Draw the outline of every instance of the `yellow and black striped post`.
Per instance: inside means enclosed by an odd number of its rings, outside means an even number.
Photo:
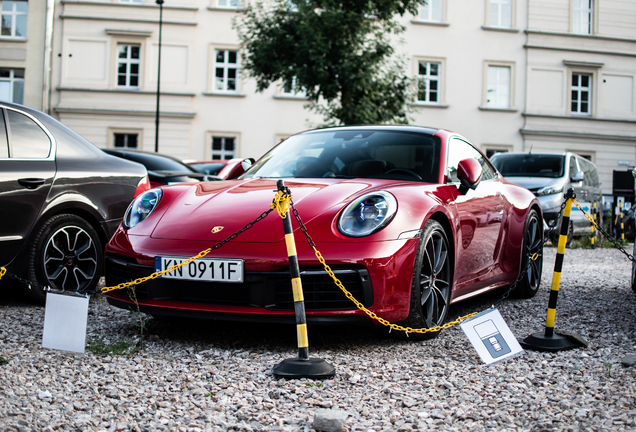
[[[620,236],[621,240],[625,240],[624,232],[624,228],[623,213],[622,208],[623,204],[622,201],[620,201],[618,202],[619,208],[619,218]]]
[[[596,201],[593,202],[592,211],[592,216],[594,223],[591,224],[591,248],[593,249],[595,248],[596,230],[595,224],[593,224],[597,222],[597,205]]]
[[[298,348],[298,358],[285,360],[274,367],[273,372],[275,376],[286,378],[312,378],[317,379],[333,377],[335,373],[335,368],[323,360],[315,358],[310,359],[306,317],[302,284],[289,207],[286,204],[284,209],[279,210],[283,223],[285,239],[289,262],[293,295],[297,334]],[[282,180],[277,180],[278,194],[285,196],[287,200],[291,202],[291,193]]]
[[[575,197],[573,190],[569,189],[565,195],[566,201],[561,220],[561,225],[550,295],[548,305],[545,333],[534,333],[524,339],[521,344],[524,348],[533,349],[541,351],[559,351],[583,346],[587,346],[587,342],[578,336],[571,334],[564,335],[560,334],[555,334],[554,329],[559,288],[569,225],[571,212],[572,202]]]

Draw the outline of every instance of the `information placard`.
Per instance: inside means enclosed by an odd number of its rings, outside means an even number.
[[[46,299],[42,347],[73,352],[82,353],[86,352],[85,351],[89,297],[57,294],[48,291]]]
[[[460,326],[477,352],[484,363],[489,364],[497,363],[521,354],[523,350],[515,337],[512,333],[498,310],[491,308],[474,316],[460,324]]]

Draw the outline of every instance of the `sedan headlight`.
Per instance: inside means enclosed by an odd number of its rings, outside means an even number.
[[[563,186],[547,186],[542,188],[541,188],[537,191],[535,195],[538,196],[542,196],[554,194],[561,193],[563,192],[564,188]]]
[[[157,188],[146,191],[133,200],[126,212],[123,221],[124,227],[128,229],[132,228],[141,222],[150,215],[150,214],[157,206],[161,200],[162,196],[162,189]]]
[[[395,198],[392,194],[380,191],[365,195],[357,199],[347,206],[341,215],[338,224],[338,228],[342,234],[352,237],[363,237],[375,233],[387,225],[393,218],[397,210],[397,202]]]

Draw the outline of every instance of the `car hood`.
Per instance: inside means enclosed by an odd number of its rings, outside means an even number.
[[[269,209],[277,190],[276,180],[260,179],[247,179],[249,180],[208,182],[198,183],[190,187],[173,199],[153,231],[150,237],[165,239],[200,240],[216,242],[226,238],[257,218]],[[323,181],[314,179],[302,180],[289,179],[284,183],[291,190],[294,204],[305,224],[309,225],[312,219],[326,212],[333,214],[350,202],[352,196],[359,195],[362,191],[376,189],[377,185],[372,181],[364,181],[327,179]],[[251,227],[248,233],[242,234],[236,241],[277,242],[284,238],[283,225],[277,212],[272,212],[267,218]],[[297,223],[293,220],[293,227],[297,228]]]
[[[511,176],[509,177],[505,177],[506,180],[510,182],[518,185],[524,187],[529,190],[535,192],[540,189],[547,186],[557,186],[564,182],[562,178],[531,177],[519,177]]]

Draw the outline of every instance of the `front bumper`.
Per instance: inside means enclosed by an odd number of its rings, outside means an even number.
[[[270,257],[278,255],[271,244],[235,243],[224,245],[218,255],[227,258],[242,257],[245,261],[244,283],[220,283],[158,278],[149,280],[135,287],[136,304],[130,290],[116,290],[108,292],[108,302],[115,306],[160,315],[261,322],[296,322],[289,266],[286,259],[274,260]],[[360,243],[353,244],[323,245],[322,253],[335,275],[359,302],[383,318],[395,323],[405,319],[409,311],[414,259],[418,239],[383,242],[370,242],[361,247]],[[312,323],[360,322],[373,322],[350,301],[321,266],[309,247],[297,245],[307,322]],[[113,286],[150,275],[155,272],[151,255],[131,257],[113,252],[112,241],[105,262],[106,286]],[[165,241],[162,250],[174,250]],[[146,237],[145,245],[158,241]],[[376,258],[356,258],[363,253]],[[196,255],[182,252],[178,256]],[[192,250],[204,249],[197,245]]]

